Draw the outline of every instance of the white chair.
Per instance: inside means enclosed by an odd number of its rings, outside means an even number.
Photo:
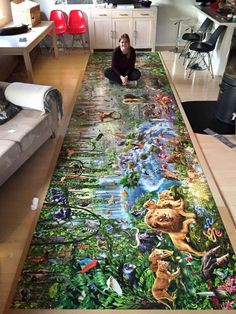
[[[189,17],[172,17],[174,18],[170,18],[170,21],[174,23],[174,25],[177,25],[177,31],[176,36],[175,47],[174,52],[176,52],[176,54],[179,50],[179,46],[181,38],[181,30],[183,22],[185,22],[185,23],[190,20],[192,19]]]

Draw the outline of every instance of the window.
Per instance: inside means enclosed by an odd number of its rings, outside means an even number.
[[[8,0],[1,0],[0,3],[0,27],[11,21],[12,17],[11,19],[11,16],[10,1]]]

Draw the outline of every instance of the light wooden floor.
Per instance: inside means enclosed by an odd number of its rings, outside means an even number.
[[[236,149],[231,149],[216,139],[208,135],[196,134],[196,138],[198,142],[211,171],[222,197],[225,203],[229,209],[235,223],[236,223]],[[205,71],[196,72],[190,79],[187,78],[187,74],[178,55],[171,52],[162,52],[161,54],[181,102],[192,100],[216,100],[219,92],[219,85],[221,81],[220,77],[211,78],[210,74]],[[232,142],[236,143],[236,135],[230,135],[232,136],[227,136]]]
[[[0,313],[14,313],[7,309],[9,300],[11,299],[15,284],[15,278],[19,272],[30,243],[31,236],[40,211],[31,211],[30,206],[33,197],[39,197],[41,206],[49,184],[51,175],[59,152],[72,110],[89,54],[81,49],[67,54],[61,54],[58,59],[48,56],[40,56],[34,65],[35,83],[56,86],[63,94],[65,114],[57,134],[56,139],[47,141],[19,170],[0,189],[0,271],[1,275],[0,284]],[[236,220],[236,153],[214,139],[206,135],[197,135],[196,139],[200,144],[200,148],[205,155],[206,160],[210,168],[209,173],[214,176],[216,183],[215,188],[219,187],[221,195]],[[200,72],[192,79],[187,79],[184,69],[176,54],[162,51],[162,57],[175,86],[177,92],[181,101],[190,100],[209,99],[213,100],[217,98],[218,92],[219,78],[213,80],[204,72]],[[235,234],[235,227],[227,210],[224,218],[229,228],[228,233]],[[49,311],[34,311],[34,314],[41,312],[49,314]],[[51,314],[57,311],[50,311]],[[66,313],[70,311],[62,311]]]

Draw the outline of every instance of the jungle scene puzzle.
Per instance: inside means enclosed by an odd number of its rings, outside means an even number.
[[[126,86],[110,83],[103,75],[103,69],[111,65],[111,53],[99,53],[91,55],[59,157],[17,286],[11,309],[81,309],[147,310],[152,309],[175,310],[236,310],[236,257],[225,228],[172,91],[158,53],[147,52],[137,53],[136,67],[143,73],[136,87],[131,83]]]

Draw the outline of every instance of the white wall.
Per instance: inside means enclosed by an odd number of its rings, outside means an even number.
[[[196,13],[192,6],[196,2],[193,0],[152,0],[154,5],[155,3],[158,7],[157,28],[156,46],[173,46],[175,43],[177,31],[177,25],[174,25],[174,22],[170,21],[170,18],[189,17],[193,19],[187,23],[193,24],[191,23],[195,21],[196,24],[196,19],[193,18]],[[182,29],[182,33],[184,33],[187,27],[183,22]]]
[[[34,2],[37,2],[40,6],[41,15],[41,19],[48,19],[50,15],[50,11],[54,9],[58,9],[63,11],[64,12],[68,15],[70,10],[77,9],[81,9],[83,12],[86,19],[87,19],[87,10],[91,10],[89,9],[94,5],[88,5],[84,4],[80,5],[76,4],[77,5],[71,4],[69,5],[65,4],[61,4],[55,5],[54,2],[56,1],[52,0],[34,0]],[[64,37],[66,43],[69,48],[72,42],[72,36],[67,34],[65,34]],[[85,42],[89,43],[89,35],[86,33],[84,38]]]
[[[70,5],[65,4],[61,4],[55,5],[54,2],[56,0],[34,0],[35,3],[36,1],[39,5],[40,3],[40,9],[42,13],[42,15],[48,18],[49,18],[50,12],[53,9],[59,9],[63,11],[67,14],[68,14],[70,10],[77,9],[81,9],[85,14],[89,7],[90,8],[94,6],[90,4],[68,4]]]

